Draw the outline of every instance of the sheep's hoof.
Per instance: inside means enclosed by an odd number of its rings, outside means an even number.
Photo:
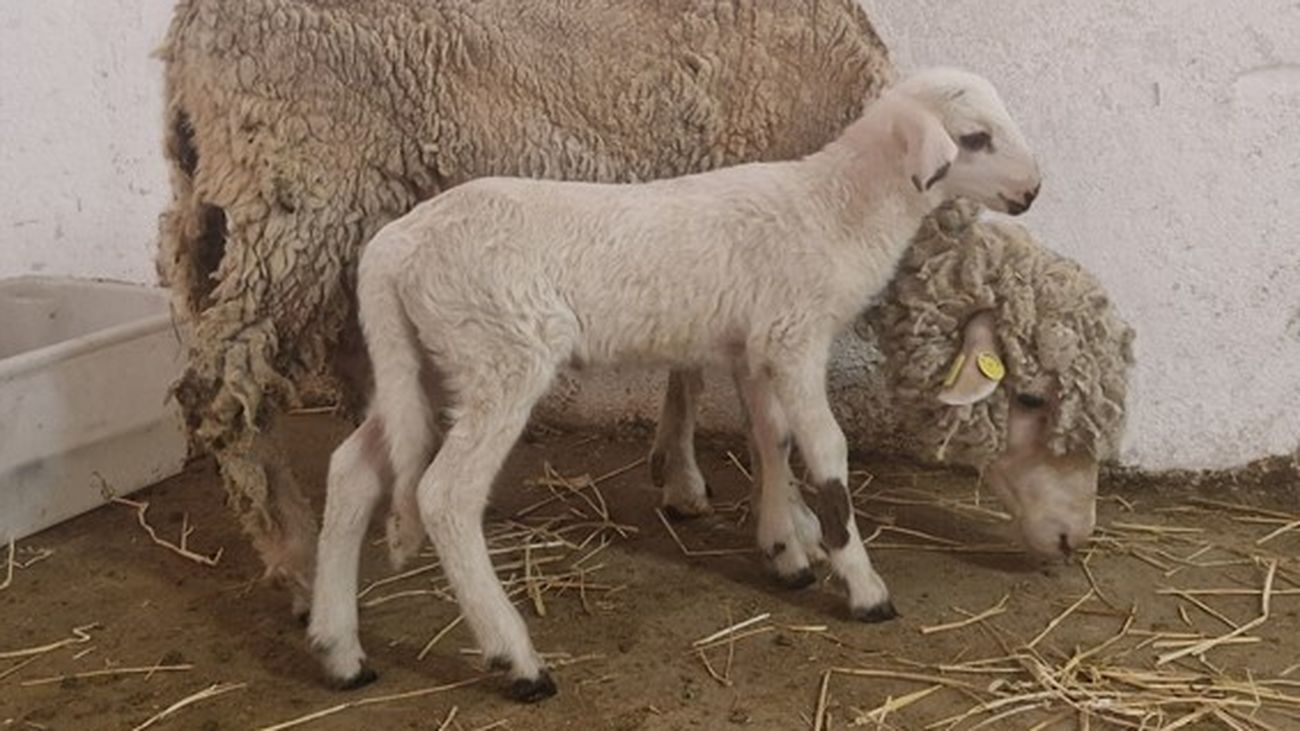
[[[543,670],[536,679],[521,678],[514,680],[511,684],[508,691],[509,697],[516,701],[526,703],[535,703],[556,695],[557,688],[549,673]]]
[[[813,570],[810,567],[806,567],[793,574],[789,575],[778,574],[778,580],[784,588],[791,590],[800,590],[808,587],[816,583],[817,578]]]
[[[349,691],[358,689],[368,685],[376,681],[378,677],[377,673],[369,667],[363,666],[357,674],[347,679],[336,681],[335,688],[341,691]]]
[[[896,618],[900,616],[896,610],[891,600],[887,600],[874,606],[865,608],[854,608],[852,611],[853,618],[858,621],[866,623],[878,623],[888,621]]]

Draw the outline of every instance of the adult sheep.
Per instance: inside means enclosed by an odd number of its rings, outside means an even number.
[[[180,0],[160,55],[166,65],[167,149],[175,200],[161,220],[160,276],[174,291],[174,307],[187,342],[188,366],[175,391],[199,448],[215,452],[231,503],[272,578],[291,589],[297,614],[307,610],[316,538],[316,517],[269,430],[306,377],[326,372],[336,378],[346,408],[356,408],[368,377],[356,333],[351,292],[360,245],[383,225],[430,196],[472,178],[496,174],[625,182],[675,176],[748,161],[796,158],[819,148],[834,137],[893,76],[887,51],[855,0],[704,0],[532,3],[493,0]]]

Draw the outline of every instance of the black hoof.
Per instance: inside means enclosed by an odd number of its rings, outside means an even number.
[[[533,703],[541,701],[553,696],[557,693],[557,687],[548,672],[542,671],[536,679],[521,678],[512,682],[508,691],[510,698],[516,701],[526,703]]]
[[[684,522],[692,519],[697,516],[687,514],[682,512],[674,506],[670,505],[663,506],[664,515],[671,521],[676,522]]]
[[[511,667],[511,663],[508,657],[504,655],[495,655],[487,659],[487,666],[490,671],[508,671]]]
[[[335,687],[339,690],[344,691],[357,690],[374,682],[378,679],[378,675],[373,669],[363,666],[359,672],[351,678],[337,682]]]
[[[855,620],[866,623],[878,623],[888,621],[897,618],[899,615],[891,601],[893,600],[887,600],[870,608],[856,608],[851,611]]]
[[[817,579],[815,574],[811,568],[807,567],[792,575],[778,575],[778,579],[783,587],[787,589],[794,590],[804,589],[816,583]]]

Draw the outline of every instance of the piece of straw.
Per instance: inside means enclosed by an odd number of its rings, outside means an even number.
[[[465,687],[478,683],[491,676],[480,676],[462,681],[421,689],[386,695],[374,696],[342,703],[270,726],[262,727],[256,731],[279,731],[300,726],[313,721],[352,709],[427,696]]]
[[[213,555],[208,556],[194,552],[188,549],[187,544],[188,537],[196,529],[188,524],[188,513],[183,514],[179,544],[168,541],[160,537],[154,528],[147,521],[145,516],[150,504],[146,502],[131,500],[113,495],[109,501],[135,508],[137,521],[146,532],[154,543],[167,549],[187,559],[205,566],[215,567],[220,561],[224,548],[219,548]]]
[[[692,647],[697,648],[710,644],[722,638],[726,637],[746,628],[770,618],[771,614],[765,612],[717,631],[705,637],[692,642]]]
[[[661,509],[655,507],[655,513],[681,552],[685,555],[691,557],[732,555],[752,553],[755,549],[691,549],[686,546]]]
[[[36,647],[0,652],[0,660],[21,658],[48,653],[66,646],[85,643],[91,640],[88,631],[99,627],[98,623],[91,623],[71,629],[73,637]]]
[[[1156,665],[1160,666],[1189,655],[1201,656],[1213,648],[1245,633],[1267,622],[1270,616],[1270,606],[1274,580],[1277,572],[1278,560],[1270,560],[1261,595],[1261,615],[1255,619],[1222,636],[1211,638],[1191,646],[1162,655],[1157,658]]]
[[[998,604],[978,614],[972,615],[964,619],[944,624],[922,627],[918,629],[923,636],[962,628],[970,625],[1001,614],[1006,611],[1006,605],[1009,599],[1009,593],[1000,600]]]
[[[178,711],[190,705],[234,691],[244,688],[248,684],[240,683],[215,684],[188,696],[174,703],[135,727],[131,731],[143,731],[158,722],[172,715]]]
[[[33,679],[24,681],[20,684],[24,687],[29,687],[62,682],[69,680],[113,676],[143,674],[151,675],[158,672],[174,672],[191,670],[194,666],[190,664],[175,664],[173,665],[158,665],[139,667],[114,668]]]
[[[1088,592],[1083,595],[1060,614],[1048,623],[1046,627],[1025,646],[1028,648],[1033,648],[1071,614],[1095,595],[1095,591],[1090,588]]]

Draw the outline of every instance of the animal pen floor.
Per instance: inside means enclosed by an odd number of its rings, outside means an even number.
[[[1300,540],[1293,491],[1269,504],[1256,494],[1220,485],[1179,492],[1148,487],[1119,494],[1103,485],[1098,544],[1082,562],[1045,567],[1013,550],[990,502],[977,503],[975,479],[877,459],[856,462],[857,503],[874,561],[891,587],[901,618],[878,626],[853,623],[833,586],[790,592],[776,588],[753,551],[747,480],[728,454],[736,445],[703,439],[700,458],[719,510],[711,517],[674,525],[680,545],[654,511],[657,496],[639,459],[648,447],[647,435],[551,433],[520,443],[502,477],[489,523],[496,564],[523,609],[538,647],[553,663],[561,694],[536,706],[520,706],[502,699],[500,677],[485,676],[430,553],[406,577],[390,581],[382,546],[370,543],[364,555],[361,633],[380,681],[350,693],[325,689],[284,596],[252,581],[259,564],[225,508],[211,461],[198,461],[184,474],[131,497],[149,504],[146,518],[163,540],[175,541],[188,523],[188,549],[206,556],[223,549],[216,567],[187,560],[150,539],[131,505],[113,504],[24,541],[0,572],[0,730],[12,729],[531,729],[795,729],[890,728],[1031,729],[1178,728],[1300,729]],[[306,483],[320,486],[327,454],[344,430],[328,416],[293,417],[285,432]],[[182,707],[151,724],[156,714],[183,700]]]

